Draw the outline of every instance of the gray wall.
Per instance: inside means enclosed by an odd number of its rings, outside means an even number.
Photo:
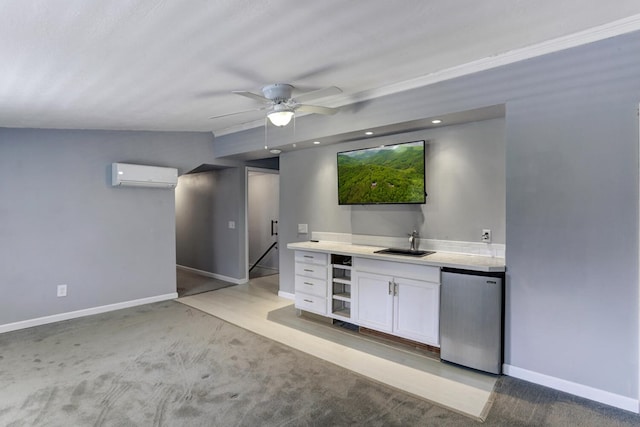
[[[640,33],[636,32],[374,100],[319,121],[301,117],[295,129],[300,140],[310,140],[328,135],[499,104],[506,104],[506,261],[508,270],[506,312],[506,363],[518,368],[631,398],[638,399],[639,354],[638,205],[638,104],[640,97]],[[293,217],[281,223],[282,242],[300,240],[295,233],[296,222],[303,219],[327,231],[350,231],[352,219],[346,208],[334,209],[333,183],[316,193],[298,192],[296,197],[287,198],[297,185],[286,176],[301,176],[294,168],[311,168],[314,154],[299,153],[282,156],[281,181],[282,198],[281,213],[308,203],[318,206],[318,198],[329,207],[327,211],[310,212],[303,218]],[[258,149],[264,140],[259,131],[246,131],[215,141],[219,153]],[[308,180],[333,179],[329,163],[323,163]],[[292,270],[291,255],[282,250],[281,270]],[[291,291],[290,279],[285,278],[282,290]],[[282,143],[290,142],[283,133]]]
[[[281,257],[280,289],[285,292],[294,293],[293,251],[284,249],[287,243],[310,239],[310,234],[297,235],[297,223],[309,224],[309,231],[323,231],[386,236],[404,236],[415,228],[422,238],[479,242],[482,228],[491,228],[494,243],[505,243],[505,119],[495,119],[479,122],[395,135],[291,152],[281,155],[280,163],[281,183],[281,219],[280,236],[282,248]],[[414,141],[426,139],[426,179],[427,203],[423,205],[386,205],[338,206],[337,195],[336,152],[375,146],[385,143]]]
[[[177,264],[188,267],[237,279],[244,279],[246,266],[244,246],[244,167],[234,167],[206,172],[184,175],[179,178],[179,184],[176,190],[176,224]],[[228,227],[229,221],[235,221],[235,230]]]
[[[174,191],[165,189],[135,188],[113,188],[110,184],[110,166],[113,161],[177,167],[181,173],[197,166],[204,158],[214,162],[211,133],[173,133],[0,129],[0,287],[0,325],[50,315],[176,292],[175,274]],[[56,298],[56,287],[60,284],[68,284],[68,297]]]
[[[507,259],[509,283],[507,329],[509,340],[506,357],[510,364],[637,399],[638,345],[638,132],[637,106],[639,91],[630,97],[615,84],[570,90],[508,104],[507,193]]]

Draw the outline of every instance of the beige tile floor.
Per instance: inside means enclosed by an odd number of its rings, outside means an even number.
[[[254,279],[246,284],[181,298],[178,301],[263,336],[340,366],[372,379],[413,394],[450,409],[476,419],[484,420],[491,406],[493,389],[497,378],[440,362],[403,349],[394,347],[349,333],[340,331],[335,328],[296,316],[291,301],[277,296],[277,275]]]

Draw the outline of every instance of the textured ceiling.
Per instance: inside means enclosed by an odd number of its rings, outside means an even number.
[[[375,95],[379,90],[443,70],[513,51],[630,17],[638,21],[640,3],[636,0],[616,0],[615,5],[599,0],[438,0],[405,0],[397,3],[389,0],[327,0],[308,2],[289,0],[141,0],[137,1],[75,0],[25,0],[0,2],[0,126],[12,127],[150,130],[187,130],[226,133],[265,116],[261,111],[212,120],[208,117],[260,107],[255,101],[229,93],[233,90],[258,91],[269,83],[284,82],[309,89],[335,85],[343,89],[343,95],[313,101],[323,105],[342,105]]]

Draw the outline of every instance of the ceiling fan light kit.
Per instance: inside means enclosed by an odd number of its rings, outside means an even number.
[[[272,124],[276,126],[281,127],[286,126],[290,122],[294,115],[294,111],[290,108],[283,104],[275,104],[272,110],[267,116]]]

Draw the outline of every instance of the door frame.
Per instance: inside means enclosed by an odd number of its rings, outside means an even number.
[[[250,262],[249,257],[249,235],[248,212],[249,208],[248,204],[249,178],[249,173],[252,172],[267,173],[271,174],[280,175],[279,170],[247,166],[245,168],[245,188],[244,207],[245,205],[244,214],[244,221],[245,259],[245,276],[248,283],[249,279],[249,266]],[[278,203],[279,205],[279,198]]]

